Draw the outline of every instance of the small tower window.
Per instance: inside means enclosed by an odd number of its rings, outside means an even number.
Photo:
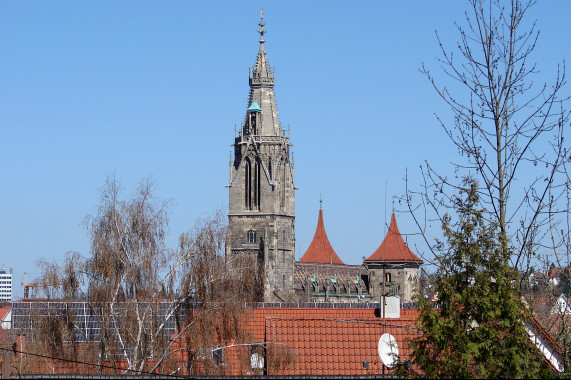
[[[390,283],[391,281],[391,273],[385,273],[385,282]]]
[[[247,234],[248,243],[255,243],[256,241],[256,232],[253,230],[249,230]]]

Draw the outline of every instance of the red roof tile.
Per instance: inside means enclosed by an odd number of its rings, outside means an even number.
[[[410,350],[405,339],[419,335],[419,331],[413,327],[419,312],[414,309],[401,309],[401,317],[397,319],[386,319],[386,324],[378,315],[378,310],[374,308],[254,308],[254,315],[249,324],[252,332],[259,340],[291,349],[296,354],[293,363],[279,371],[279,375],[365,375],[380,374],[387,370],[379,360],[377,348],[379,338],[385,332],[390,333],[397,339],[401,361],[410,357]],[[369,361],[369,369],[365,370],[362,365],[364,360]]]
[[[416,256],[408,247],[402,238],[397,225],[395,214],[393,213],[391,218],[391,222],[387,234],[378,249],[368,258],[363,262],[412,262],[420,264],[424,262]]]
[[[324,226],[322,212],[322,208],[319,211],[318,223],[316,231],[312,241],[309,247],[300,260],[301,262],[312,263],[341,264],[344,264],[334,251],[328,239]]]
[[[9,305],[0,308],[0,319],[1,321],[10,310],[11,309],[11,305]]]

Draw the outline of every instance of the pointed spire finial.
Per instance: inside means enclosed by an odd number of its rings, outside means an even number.
[[[263,10],[261,10],[261,20],[259,24],[260,26],[260,30],[258,30],[258,33],[260,33],[260,39],[259,41],[261,45],[264,43],[264,33],[268,32],[265,30],[264,29],[265,24],[263,20]]]
[[[320,190],[319,195],[319,209],[322,210],[323,210],[323,199],[321,199],[321,195],[323,194]]]

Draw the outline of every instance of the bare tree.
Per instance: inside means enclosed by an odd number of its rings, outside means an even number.
[[[453,114],[453,122],[449,123],[437,116],[449,140],[457,147],[460,158],[452,163],[455,170],[453,176],[444,176],[427,162],[421,169],[423,181],[421,190],[413,190],[407,185],[406,202],[425,238],[428,246],[432,245],[428,236],[429,225],[436,219],[439,228],[445,213],[452,207],[452,194],[457,194],[465,177],[474,177],[480,185],[478,195],[487,212],[486,219],[498,227],[502,255],[509,257],[514,267],[528,269],[533,257],[540,256],[547,250],[561,249],[564,238],[558,231],[568,214],[568,182],[567,167],[570,157],[564,138],[565,128],[569,126],[569,112],[563,107],[567,98],[562,98],[560,94],[565,82],[565,66],[558,67],[553,85],[537,86],[533,80],[538,71],[535,64],[529,62],[540,35],[535,22],[529,23],[525,17],[533,5],[534,0],[469,0],[470,9],[466,14],[466,26],[456,23],[460,39],[456,51],[448,51],[436,33],[442,56],[439,61],[443,74],[449,81],[444,84],[423,64],[421,71],[425,74],[438,94],[450,108]]]
[[[519,293],[524,288],[511,285],[518,279],[517,269],[525,274],[519,278],[526,282],[533,266],[543,266],[552,254],[562,259],[568,257],[569,185],[568,166],[571,158],[564,137],[565,131],[569,126],[569,112],[565,107],[568,98],[561,95],[565,82],[565,66],[558,66],[553,84],[537,85],[538,70],[532,62],[534,50],[540,35],[535,23],[526,20],[534,4],[534,0],[468,0],[469,6],[464,23],[456,23],[459,39],[454,50],[450,51],[436,33],[442,56],[438,61],[443,76],[438,77],[424,63],[421,70],[453,115],[451,122],[437,115],[444,132],[460,154],[453,162],[453,175],[445,175],[427,162],[421,166],[421,188],[412,188],[407,176],[406,206],[416,222],[430,253],[422,258],[437,267],[434,279],[437,291],[436,303],[444,309],[458,301],[460,306],[449,313],[450,318],[461,321],[479,321],[475,326],[454,331],[433,329],[447,317],[444,312],[430,322],[432,304],[418,297],[423,313],[420,323],[426,334],[436,331],[443,346],[453,347],[458,341],[454,334],[479,335],[483,346],[491,347],[497,344],[491,336],[499,332],[506,352],[512,352],[515,372],[523,370],[530,356],[512,342],[529,338],[520,330],[504,331],[501,327],[530,321]],[[450,260],[451,247],[462,247],[482,238],[482,234],[450,235],[448,226],[462,226],[467,231],[476,231],[479,225],[493,232],[488,239],[493,245],[466,250],[457,261]],[[433,360],[427,360],[421,345],[416,347],[415,358],[424,363],[424,369],[467,364],[461,361],[446,361],[444,356],[436,350]],[[458,207],[461,194],[472,193],[479,215],[477,223]],[[477,289],[498,288],[492,293],[480,292],[472,308],[464,295],[477,278]],[[486,305],[492,305],[498,325],[486,324],[478,320]],[[477,259],[478,255],[489,255],[497,265],[491,273],[489,263],[480,263]],[[448,286],[454,279],[467,277],[466,282]],[[469,358],[478,361],[481,350]],[[510,319],[514,310],[518,310],[517,319]],[[499,359],[499,355],[492,355],[490,360]],[[503,294],[500,300],[493,298]]]
[[[224,247],[226,240],[226,223],[221,212],[199,220],[189,232],[181,235],[178,250],[167,249],[165,242],[168,224],[168,210],[172,201],[155,198],[150,180],[141,181],[134,194],[125,199],[121,196],[121,189],[116,179],[108,179],[101,193],[101,201],[96,215],[86,217],[86,225],[91,237],[91,256],[83,257],[78,253],[69,253],[62,267],[55,263],[42,262],[43,277],[40,282],[46,295],[52,300],[85,301],[98,326],[94,333],[75,315],[65,314],[58,309],[54,312],[42,312],[40,341],[50,343],[45,347],[53,356],[62,357],[66,348],[74,347],[73,341],[97,342],[98,349],[89,351],[94,356],[83,358],[91,362],[106,363],[132,373],[150,372],[175,373],[184,368],[192,367],[194,361],[204,358],[198,352],[209,352],[212,360],[219,341],[245,342],[237,322],[245,308],[245,302],[258,301],[256,294],[260,294],[256,260],[244,260],[233,267],[241,270],[228,270],[224,258]],[[189,337],[193,341],[181,348],[180,341]],[[182,349],[187,352],[185,365],[180,362]]]

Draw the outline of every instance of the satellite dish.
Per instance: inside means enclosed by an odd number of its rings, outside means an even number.
[[[397,364],[398,360],[398,354],[399,354],[397,341],[392,335],[388,333],[384,333],[380,338],[378,344],[378,350],[379,356],[384,365],[389,368],[393,368]]]

